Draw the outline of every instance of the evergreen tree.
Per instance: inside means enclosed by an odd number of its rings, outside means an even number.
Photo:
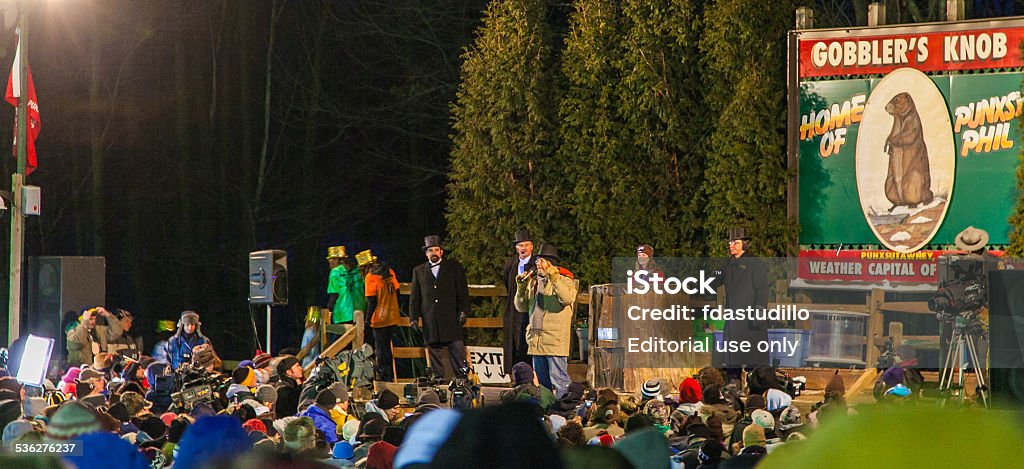
[[[570,29],[566,38],[561,70],[566,81],[566,91],[560,103],[559,117],[560,135],[559,160],[568,163],[573,170],[568,173],[574,191],[571,198],[578,234],[566,250],[574,253],[577,262],[573,267],[578,276],[592,283],[606,282],[610,277],[610,255],[626,251],[635,240],[632,231],[635,219],[619,205],[629,200],[635,188],[625,178],[637,171],[627,165],[621,142],[623,130],[618,114],[617,84],[620,76],[617,63],[623,52],[619,27],[619,13],[615,0],[578,0],[570,19]]]
[[[554,129],[555,97],[551,35],[546,22],[546,3],[541,0],[504,0],[490,2],[473,45],[464,53],[460,85],[452,108],[453,120],[452,171],[446,215],[452,252],[465,264],[470,282],[499,282],[501,264],[511,253],[511,241],[517,228],[529,228],[535,239],[556,243],[565,239],[569,224],[562,166],[553,159],[556,133]]]
[[[785,35],[792,17],[793,5],[788,1],[767,3],[754,0],[719,0],[706,10],[705,23],[706,30],[700,47],[706,58],[707,103],[715,119],[703,188],[707,198],[707,229],[710,240],[723,239],[730,226],[744,226],[755,238],[754,251],[761,255],[785,255],[791,248],[797,232],[795,222],[788,221],[786,211],[786,189],[789,178],[785,142],[786,117],[785,52]],[[726,243],[711,241],[709,245],[711,254],[722,255],[726,250]]]

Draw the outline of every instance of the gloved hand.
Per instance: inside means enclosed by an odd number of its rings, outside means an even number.
[[[460,327],[464,327],[467,321],[467,316],[464,312],[460,312],[459,317],[459,323]]]
[[[414,333],[418,334],[422,333],[421,332],[419,325],[418,320],[410,318],[409,323],[410,327],[412,328]]]

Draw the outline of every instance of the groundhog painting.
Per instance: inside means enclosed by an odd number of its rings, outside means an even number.
[[[855,167],[857,191],[864,217],[872,232],[883,246],[897,252],[913,252],[927,245],[940,228],[946,215],[954,184],[956,165],[956,154],[951,116],[945,97],[939,87],[949,87],[949,78],[931,77],[915,69],[906,67],[898,69],[871,83],[858,130]]]
[[[885,197],[893,204],[889,209],[889,213],[898,206],[916,207],[920,204],[929,204],[933,199],[927,146],[923,134],[921,120],[912,97],[906,92],[902,92],[892,97],[885,106],[885,111],[893,117],[892,127],[884,144],[884,150],[888,157],[888,171],[884,184]]]

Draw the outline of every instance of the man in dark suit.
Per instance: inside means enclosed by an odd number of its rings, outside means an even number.
[[[724,308],[735,310],[744,310],[749,307],[767,309],[768,291],[768,278],[767,267],[763,260],[752,255],[749,251],[751,238],[746,234],[744,228],[731,228],[728,237],[730,255],[721,273],[711,285],[716,287],[724,284],[726,297]],[[724,341],[748,341],[751,345],[751,352],[729,352],[718,354],[714,366],[726,366],[731,377],[739,377],[740,368],[750,370],[757,366],[769,364],[769,353],[757,351],[757,343],[768,340],[768,321],[745,320],[747,321],[726,321],[723,337]]]
[[[507,374],[511,372],[514,365],[520,362],[530,363],[525,336],[529,315],[517,311],[514,304],[514,299],[517,286],[516,278],[519,275],[536,269],[534,253],[534,245],[528,230],[522,229],[515,232],[515,239],[513,244],[516,250],[516,255],[507,260],[503,269],[503,279],[508,293],[503,320],[503,329],[504,369]]]
[[[410,309],[410,324],[414,329],[418,329],[419,319],[423,319],[423,335],[432,367],[438,371],[443,370],[442,349],[447,346],[452,370],[457,376],[464,377],[468,371],[462,327],[465,323],[470,306],[468,288],[465,271],[462,265],[456,261],[443,258],[444,252],[439,235],[425,236],[423,249],[428,261],[414,268],[411,288]],[[450,378],[452,374],[446,372],[445,377]]]

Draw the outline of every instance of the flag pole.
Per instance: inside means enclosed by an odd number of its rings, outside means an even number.
[[[9,272],[8,341],[8,345],[12,344],[20,335],[24,227],[25,218],[22,212],[22,191],[27,163],[28,77],[27,44],[28,40],[28,19],[27,2],[20,1],[18,11],[19,37],[17,49],[19,60],[18,73],[20,88],[17,111],[17,133],[16,137],[17,155],[17,170],[12,176],[12,192],[14,200],[11,209],[11,242]]]

